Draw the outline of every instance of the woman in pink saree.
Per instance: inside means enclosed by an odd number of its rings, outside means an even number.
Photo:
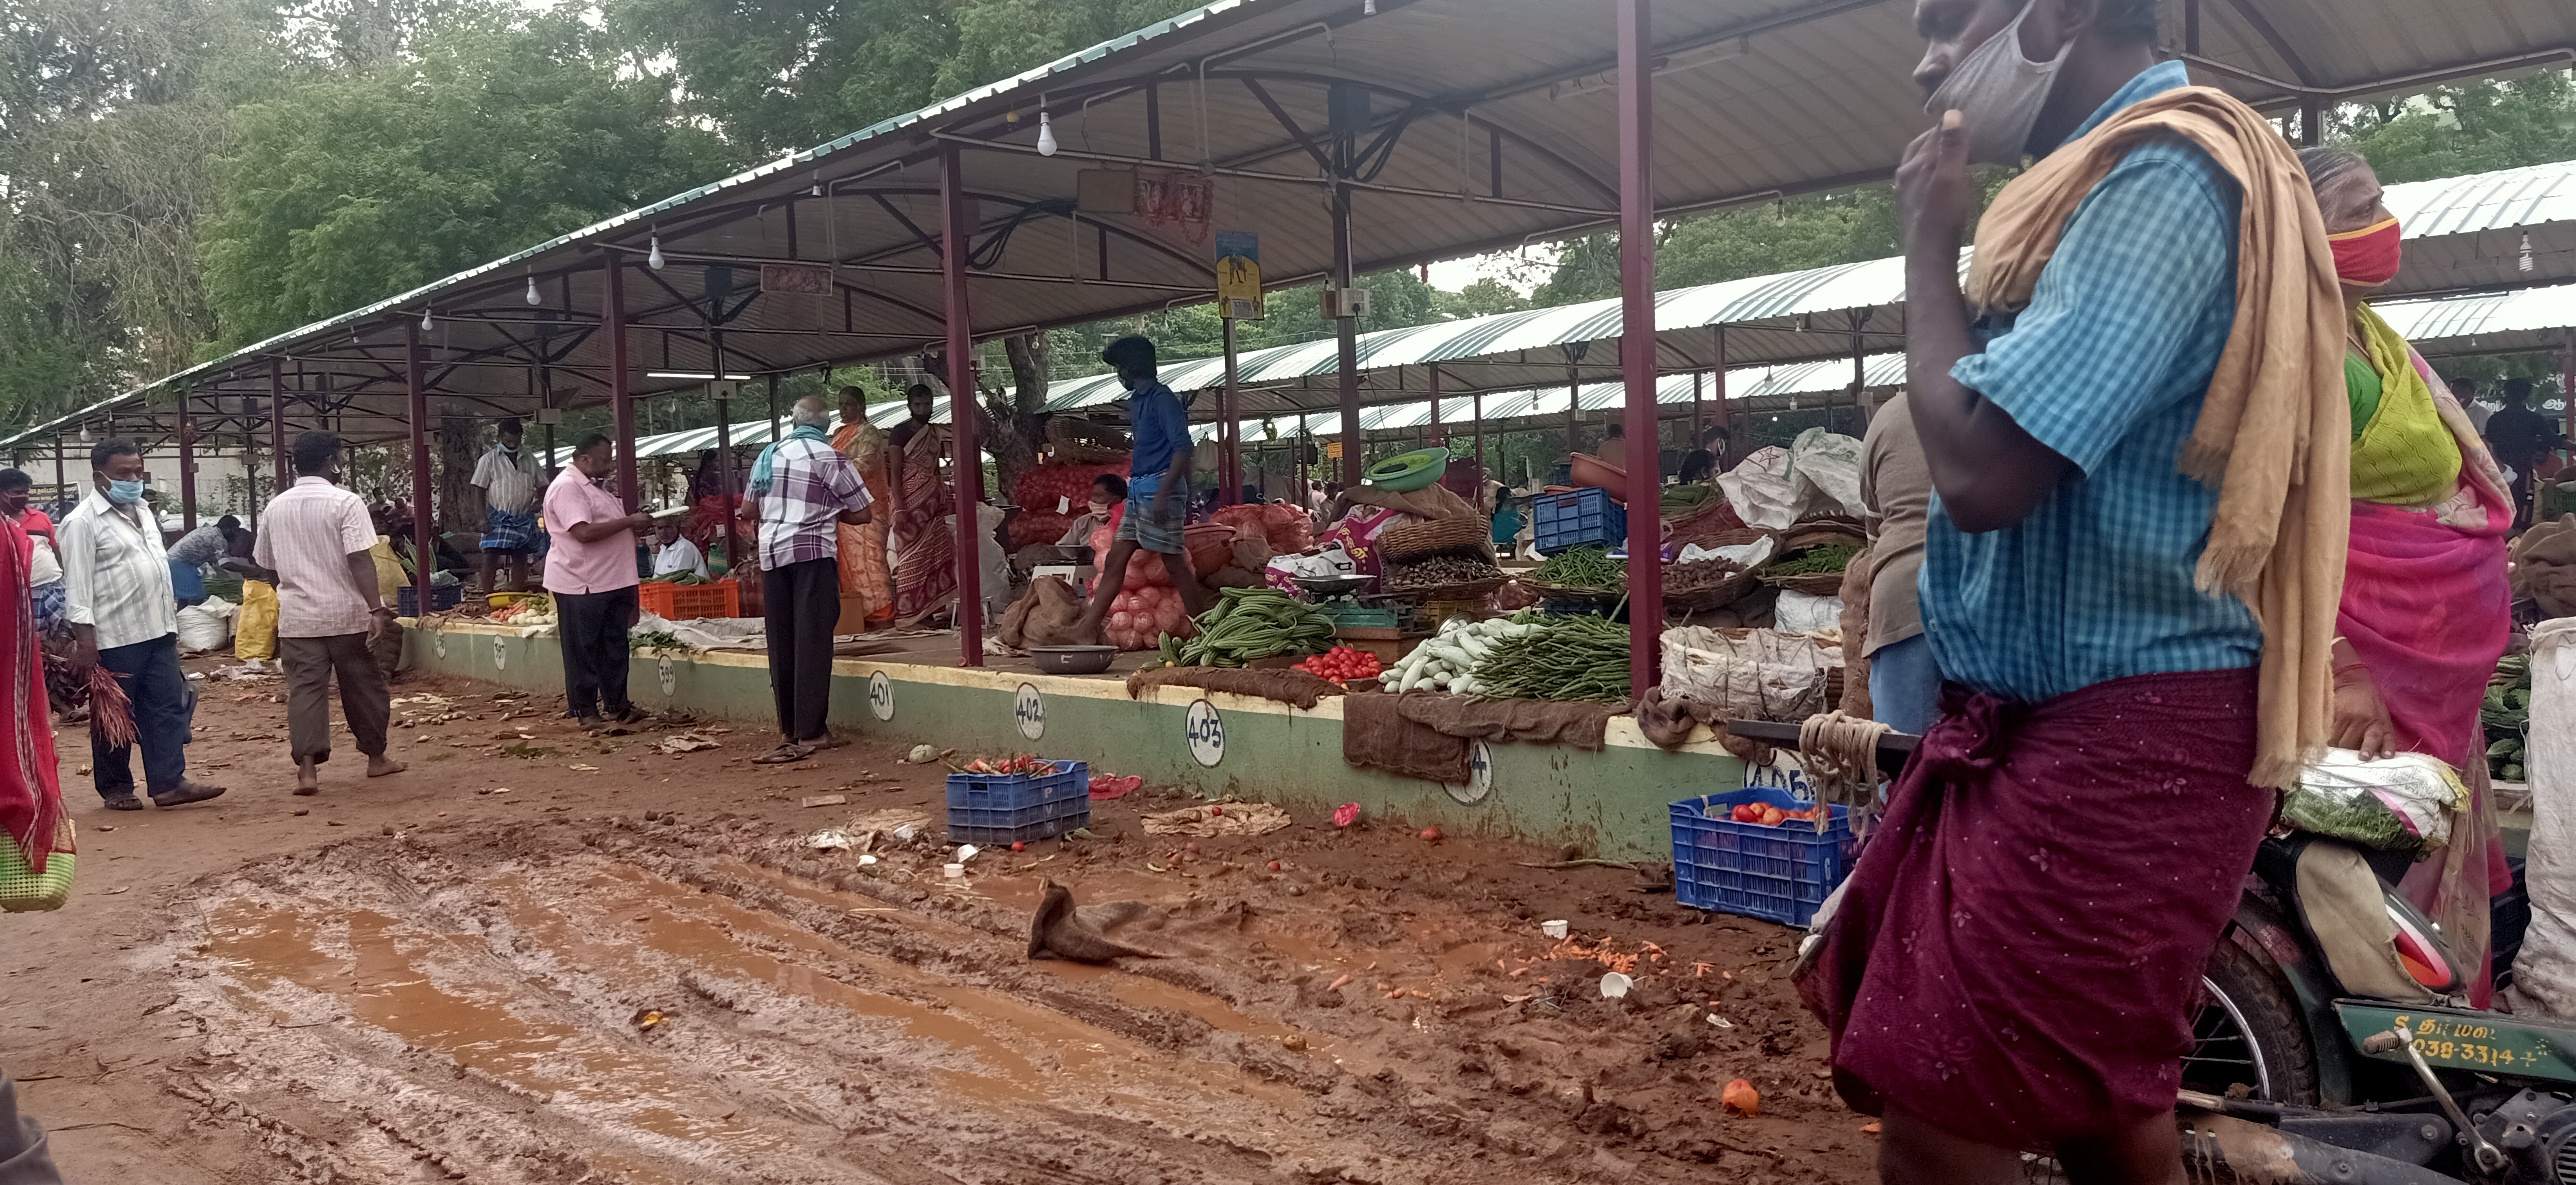
[[[2450,845],[2410,869],[2400,889],[2439,924],[2456,958],[2479,969],[2469,988],[2473,1007],[2487,1007],[2492,994],[2489,898],[2511,887],[2489,789],[2480,712],[2484,691],[2512,630],[2505,543],[2513,505],[2501,472],[2460,404],[2420,356],[2363,301],[2395,276],[2399,258],[2397,221],[2381,203],[2381,189],[2367,161],[2346,149],[2310,148],[2300,154],[2316,194],[2350,312],[2346,377],[2353,429],[2351,539],[2333,657],[2335,700],[2333,744],[2375,757],[2397,752],[2425,752],[2459,769],[2471,789],[2471,809],[2454,823]]]

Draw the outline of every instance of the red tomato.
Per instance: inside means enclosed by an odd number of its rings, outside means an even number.
[[[1760,818],[1761,804],[1755,803],[1744,803],[1734,807],[1729,816],[1732,821],[1749,823],[1758,822]]]

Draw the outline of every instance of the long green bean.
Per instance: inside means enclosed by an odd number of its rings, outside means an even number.
[[[1533,578],[1543,584],[1563,588],[1618,592],[1626,587],[1626,561],[1611,559],[1605,549],[1598,547],[1580,547],[1561,552],[1548,558],[1533,574]]]
[[[1628,627],[1597,616],[1549,618],[1547,629],[1498,641],[1472,674],[1482,699],[1626,700],[1630,695]]]

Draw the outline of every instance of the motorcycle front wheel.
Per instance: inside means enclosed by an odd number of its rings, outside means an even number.
[[[2267,959],[2241,945],[2240,935],[2232,930],[2217,946],[2204,971],[2201,996],[2194,1018],[2194,1048],[2183,1060],[2183,1088],[2222,1096],[2239,1086],[2255,1100],[2311,1107],[2320,1103],[2318,1060],[2289,988]]]

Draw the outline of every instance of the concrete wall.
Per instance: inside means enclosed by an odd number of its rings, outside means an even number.
[[[1497,834],[1546,843],[1573,843],[1608,858],[1670,858],[1668,804],[1676,799],[1737,789],[1744,773],[1740,762],[1710,741],[1667,752],[1645,741],[1627,717],[1614,718],[1604,752],[1509,743],[1490,746],[1490,791],[1472,805],[1452,796],[1474,792],[1352,767],[1342,760],[1341,703],[1327,698],[1310,712],[1265,700],[1177,688],[1159,688],[1151,700],[1131,700],[1121,682],[845,658],[837,662],[830,721],[838,729],[969,752],[1034,751],[1050,758],[1089,761],[1094,769],[1316,811],[1356,800],[1372,815],[1393,815],[1463,834]],[[761,729],[775,724],[765,660],[754,653],[635,656],[628,690],[638,705],[727,718],[749,728],[724,740],[745,749],[769,744]],[[553,636],[525,637],[491,626],[453,626],[439,633],[408,632],[405,664],[560,695],[563,683],[559,649]],[[1222,755],[1212,768],[1195,759],[1188,737],[1193,702],[1203,697],[1217,714],[1223,737]],[[1032,693],[1042,721],[1040,740],[1021,733],[1019,704]],[[871,702],[872,687],[881,687],[883,720]]]

